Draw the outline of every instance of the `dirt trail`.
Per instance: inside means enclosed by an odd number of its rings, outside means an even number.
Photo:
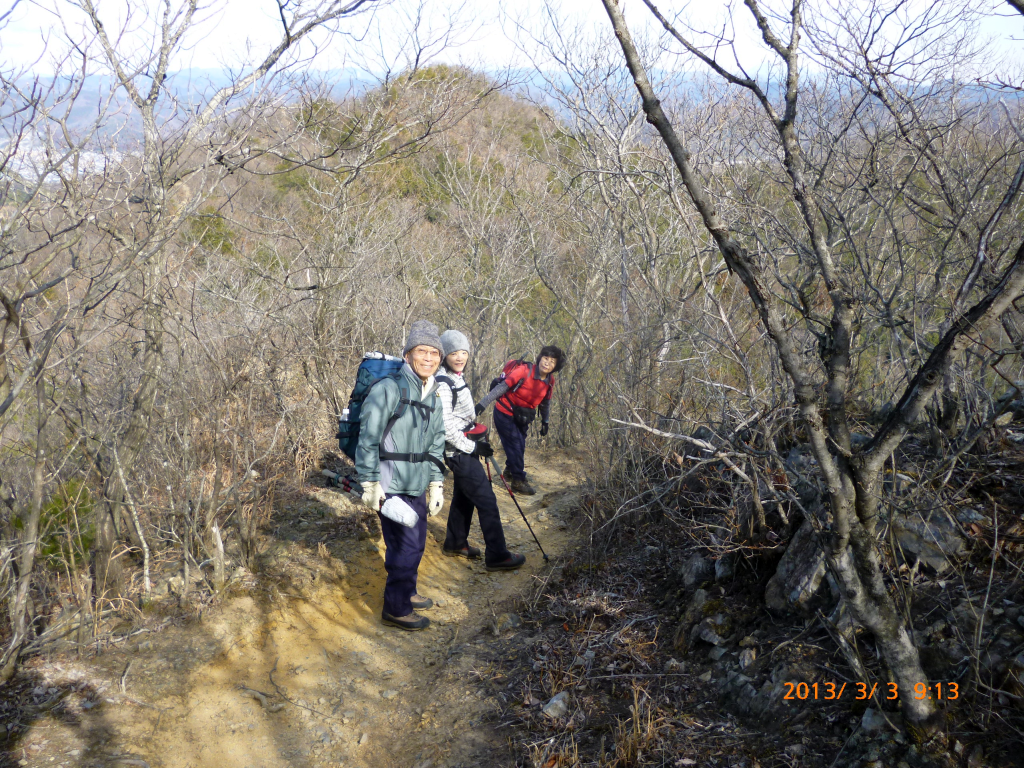
[[[8,759],[19,765],[149,765],[155,768],[270,768],[274,766],[349,766],[418,768],[488,764],[484,756],[504,747],[505,738],[478,724],[490,705],[480,691],[479,654],[513,617],[500,605],[550,573],[505,489],[496,487],[509,548],[527,554],[527,565],[518,572],[487,574],[482,562],[442,556],[439,541],[443,540],[446,510],[430,521],[426,553],[420,569],[419,593],[436,600],[430,629],[412,634],[380,625],[384,576],[380,533],[363,540],[325,537],[320,530],[338,518],[357,514],[357,508],[336,489],[309,487],[308,502],[286,512],[287,523],[278,526],[258,585],[236,584],[231,596],[198,623],[131,637],[122,647],[89,660],[54,659],[33,669],[43,688],[74,689],[56,708],[39,714],[29,730],[6,744]],[[564,457],[530,452],[526,467],[539,494],[519,500],[553,563],[569,542],[564,519],[571,496],[563,492],[575,484],[574,463]],[[482,544],[475,518],[471,540]],[[118,683],[130,661],[123,692]]]

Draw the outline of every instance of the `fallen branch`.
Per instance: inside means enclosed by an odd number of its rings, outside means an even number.
[[[271,695],[240,685],[239,688],[242,692],[259,701],[263,709],[271,713],[275,713],[281,711],[286,705],[285,701],[271,703],[268,699]]]

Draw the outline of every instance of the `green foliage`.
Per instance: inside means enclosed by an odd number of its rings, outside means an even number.
[[[182,232],[185,243],[197,244],[208,252],[217,253],[228,256],[234,255],[236,251],[232,241],[234,234],[223,217],[212,206],[207,206],[196,215],[188,218]]]
[[[442,64],[421,68],[411,73],[403,75],[396,79],[395,84],[406,82],[417,88],[423,89],[441,86],[447,89],[467,88],[481,92],[485,91],[489,86],[486,77],[467,68]],[[392,90],[392,94],[399,95],[398,90]]]
[[[72,570],[84,566],[88,560],[88,553],[93,544],[95,536],[92,522],[93,518],[94,500],[88,489],[82,481],[73,479],[61,485],[57,492],[44,503],[40,518],[38,556],[39,561],[52,570],[63,571],[65,567]],[[16,517],[14,524],[19,531],[24,528],[24,522]]]
[[[283,256],[279,250],[265,243],[259,243],[252,254],[252,259],[254,263],[258,265],[269,274],[276,275],[286,272],[290,266],[290,260]]]
[[[273,178],[274,187],[282,197],[293,192],[301,196],[310,191],[311,187],[310,171],[301,165],[296,165],[283,161],[276,166]]]
[[[367,119],[357,107],[353,114],[346,114],[341,104],[330,99],[318,98],[303,104],[297,112],[297,119],[304,133],[316,139],[321,145],[341,150],[348,150],[356,148],[362,140],[362,130]]]
[[[396,164],[390,183],[393,187],[396,195],[402,198],[413,198],[437,211],[452,201],[439,181],[444,171],[439,170],[435,173],[427,173],[412,159],[404,159]],[[444,159],[439,154],[438,159],[438,167],[444,166]],[[379,179],[384,174],[377,174]]]
[[[434,84],[438,82],[448,82],[452,84],[466,79],[473,74],[469,70],[452,66],[445,64],[440,64],[418,69],[407,77],[410,84]]]
[[[558,128],[553,133],[552,140],[560,149],[566,160],[570,162],[577,161],[581,156],[581,143],[579,138],[566,129]]]
[[[535,158],[541,158],[545,149],[545,141],[540,128],[539,122],[535,119],[528,123],[520,137],[523,147],[528,154]]]
[[[0,211],[7,205],[14,206],[29,202],[32,196],[27,190],[23,184],[18,181],[15,177],[5,174],[0,174]]]
[[[573,328],[571,316],[539,278],[531,280],[529,292],[518,308],[522,318],[528,327],[544,327],[551,338],[567,338],[571,336]]]
[[[302,126],[311,127],[331,123],[336,123],[340,117],[338,104],[332,100],[323,98],[311,99],[300,107],[297,114],[297,120]]]

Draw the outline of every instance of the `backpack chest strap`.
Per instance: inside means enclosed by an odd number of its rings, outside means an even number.
[[[382,460],[409,462],[418,463],[428,461],[434,464],[440,469],[443,475],[447,475],[447,469],[441,461],[428,452],[412,453],[403,453],[386,451],[382,448],[378,454]]]
[[[409,405],[414,408],[414,413],[418,412],[425,421],[429,419],[433,412],[433,406],[411,398],[408,389],[404,383],[399,382],[400,394],[399,402],[394,413],[387,423],[380,440],[378,456],[382,460],[412,462],[416,463],[429,461],[439,468],[443,475],[447,475],[447,469],[443,463],[427,451],[415,453],[411,452],[393,452],[385,449],[384,444],[394,425]]]

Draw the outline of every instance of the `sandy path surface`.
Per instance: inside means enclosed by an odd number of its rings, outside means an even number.
[[[19,766],[128,765],[174,768],[269,768],[273,766],[348,766],[422,768],[491,764],[506,739],[481,722],[493,705],[482,689],[486,675],[477,668],[510,621],[511,600],[546,578],[570,539],[564,518],[573,499],[574,463],[563,456],[530,451],[526,468],[538,494],[518,499],[552,561],[546,565],[505,489],[495,486],[510,550],[527,554],[527,565],[517,572],[488,574],[480,561],[444,557],[441,551],[447,508],[430,521],[426,553],[419,572],[419,593],[435,599],[429,630],[410,633],[380,625],[384,576],[383,543],[376,528],[365,540],[317,535],[333,519],[362,513],[337,490],[310,486],[306,503],[285,511],[286,524],[278,525],[259,580],[237,584],[226,599],[196,623],[138,636],[91,659],[54,658],[33,668],[42,689],[72,690],[57,707],[29,719],[29,729],[8,740],[7,760]],[[470,540],[483,546],[476,518]],[[124,690],[118,684],[127,666]]]

